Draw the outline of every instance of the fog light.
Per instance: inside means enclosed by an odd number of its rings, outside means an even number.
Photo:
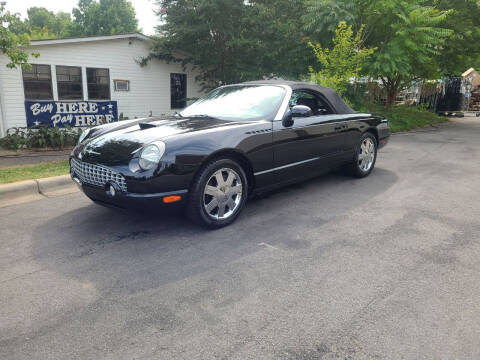
[[[120,191],[120,189],[118,185],[114,183],[107,183],[106,186],[105,191],[106,189],[106,194],[111,197],[115,197]]]

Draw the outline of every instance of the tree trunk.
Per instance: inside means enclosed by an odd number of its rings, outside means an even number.
[[[388,109],[392,107],[395,103],[398,92],[397,89],[393,88],[387,88],[387,92],[386,107]]]
[[[387,92],[386,107],[388,109],[392,107],[395,104],[396,98],[399,92],[400,86],[401,83],[400,78],[392,78],[388,77],[386,78],[382,78],[382,82]]]

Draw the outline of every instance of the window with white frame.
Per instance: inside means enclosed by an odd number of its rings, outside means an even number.
[[[109,69],[97,68],[86,68],[87,77],[88,97],[91,100],[110,100],[110,86]]]
[[[81,67],[65,66],[56,66],[56,73],[58,96],[58,100],[83,100],[83,95],[82,74]]]
[[[23,68],[22,73],[25,97],[26,100],[53,100],[51,69],[50,65],[31,64],[29,68]]]

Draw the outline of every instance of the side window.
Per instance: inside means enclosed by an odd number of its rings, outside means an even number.
[[[82,74],[81,67],[61,66],[56,66],[57,83],[58,95],[59,100],[83,100]]]
[[[109,69],[93,68],[86,68],[87,76],[88,98],[96,100],[110,100],[110,86]]]
[[[317,106],[318,104],[317,110],[317,114],[320,115],[325,115],[334,114],[334,113],[331,108],[321,97],[317,98]]]
[[[186,74],[179,74],[173,73],[170,75],[171,79],[171,109],[182,109],[186,107],[186,100],[187,96],[186,85]]]
[[[53,100],[52,84],[51,71],[50,65],[45,65],[31,64],[31,69],[23,69],[22,72],[25,97],[26,100]]]
[[[317,115],[321,115],[334,114],[330,107],[321,97],[305,91],[294,91],[290,100],[290,107],[297,105],[304,105],[310,107],[314,115],[319,116]]]

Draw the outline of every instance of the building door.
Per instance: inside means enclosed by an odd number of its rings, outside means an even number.
[[[171,73],[171,109],[182,109],[186,107],[187,97],[186,74]]]

